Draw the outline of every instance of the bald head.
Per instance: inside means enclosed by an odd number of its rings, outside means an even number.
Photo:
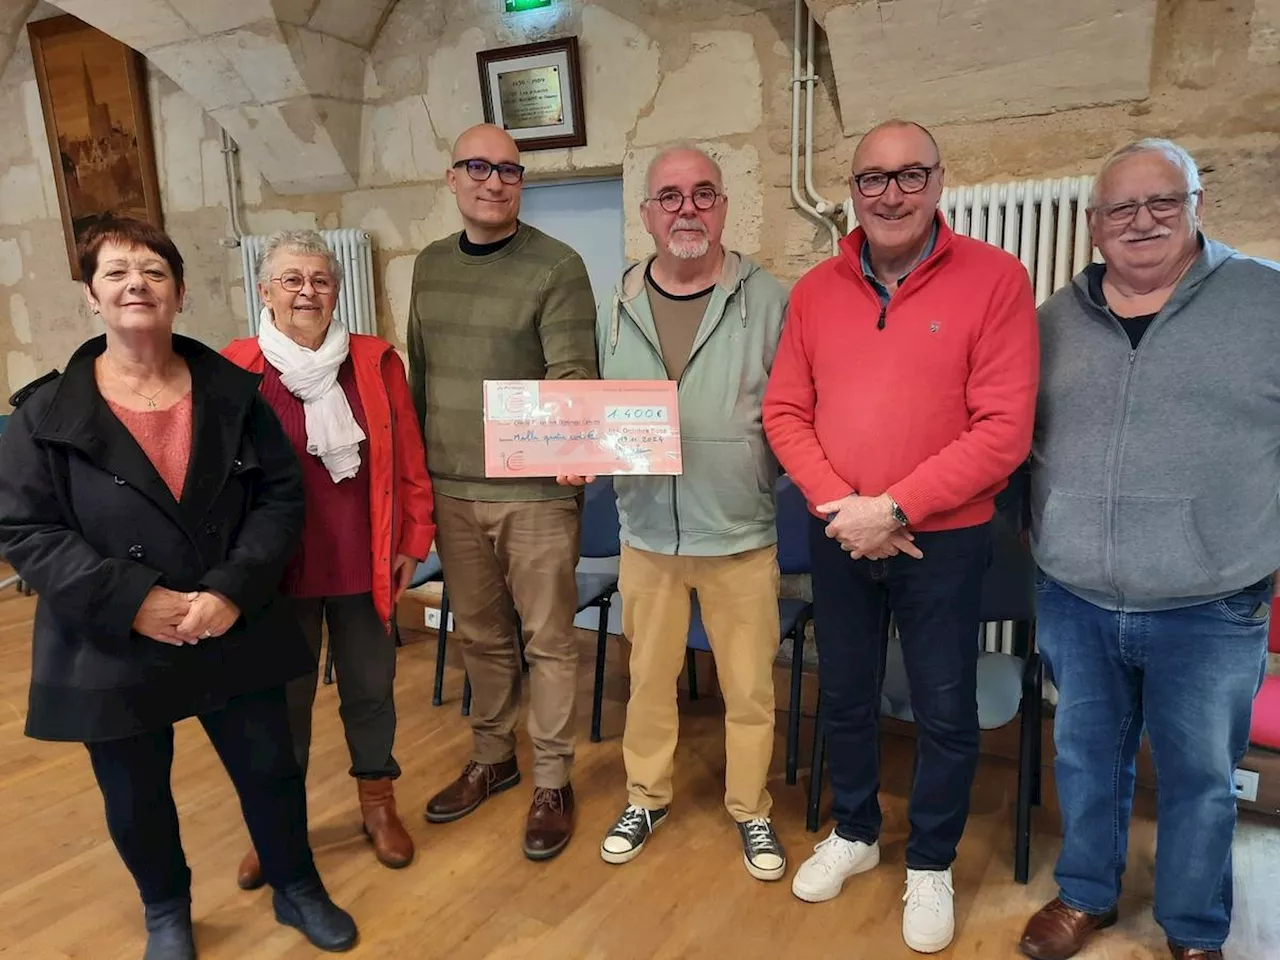
[[[513,138],[504,130],[494,124],[482,123],[473,126],[464,131],[455,141],[452,153],[452,162],[477,157],[486,159],[492,162],[519,162],[519,149]]]
[[[853,162],[854,173],[860,172],[863,164],[871,163],[867,157],[889,152],[895,154],[909,153],[915,157],[915,162],[925,166],[931,166],[941,162],[939,148],[932,134],[923,126],[915,122],[897,119],[891,119],[875,126],[862,137],[854,151]]]
[[[937,144],[927,129],[917,123],[901,120],[890,120],[878,125],[864,135],[855,150],[850,181],[851,197],[856,218],[865,235],[873,263],[881,276],[897,279],[920,257],[931,235],[943,186],[943,171]]]
[[[447,182],[456,199],[468,238],[475,244],[492,243],[511,235],[517,228],[524,172],[519,162],[520,156],[518,146],[507,132],[492,124],[479,124],[463,132],[454,143],[451,168],[446,173]],[[474,161],[458,165],[462,161]]]
[[[717,162],[702,150],[694,146],[681,144],[663,149],[649,162],[645,179],[647,196],[653,196],[665,185],[664,178],[669,170],[691,167],[699,169],[704,180],[720,190],[723,186],[722,172]]]

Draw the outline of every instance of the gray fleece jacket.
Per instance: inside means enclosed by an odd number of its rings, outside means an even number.
[[[1078,595],[1106,609],[1133,611],[1172,609],[1228,596],[1280,569],[1280,264],[1250,258],[1223,244],[1202,238],[1202,252],[1134,350],[1118,321],[1091,295],[1086,270],[1040,308],[1042,373],[1032,454],[1032,550],[1042,570]]]

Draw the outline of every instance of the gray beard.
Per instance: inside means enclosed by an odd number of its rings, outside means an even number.
[[[687,260],[697,259],[706,255],[709,250],[709,239],[704,235],[697,241],[691,243],[669,240],[667,245],[669,253],[678,259]]]

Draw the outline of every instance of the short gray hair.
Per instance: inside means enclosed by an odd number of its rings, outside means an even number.
[[[325,256],[328,260],[329,271],[340,286],[343,278],[341,262],[318,231],[308,229],[279,231],[270,235],[265,242],[257,263],[257,281],[264,285],[269,284],[271,280],[269,267],[274,256],[281,251],[301,255]]]
[[[1187,150],[1171,140],[1160,138],[1143,138],[1125,145],[1112,152],[1104,161],[1094,181],[1089,202],[1091,208],[1098,205],[1100,187],[1104,177],[1109,169],[1121,161],[1135,155],[1154,152],[1163,155],[1168,162],[1182,173],[1188,193],[1194,194],[1202,190],[1198,166]]]
[[[724,187],[724,181],[723,172],[719,164],[705,149],[690,141],[682,141],[663,148],[651,159],[646,169],[644,181],[644,189],[647,197],[650,189],[652,172],[660,162],[672,154],[689,152],[702,155],[711,165],[715,171],[722,192]]]

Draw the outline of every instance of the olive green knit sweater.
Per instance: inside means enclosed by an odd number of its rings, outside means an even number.
[[[436,492],[453,498],[487,501],[540,500],[573,497],[577,488],[558,486],[553,479],[485,479],[483,451],[483,381],[487,379],[595,379],[598,375],[594,333],[596,309],[589,279],[581,257],[565,244],[522,222],[513,240],[495,253],[475,257],[461,252],[458,233],[430,244],[415,259],[407,334],[411,387],[418,416],[424,427],[428,467]]]

